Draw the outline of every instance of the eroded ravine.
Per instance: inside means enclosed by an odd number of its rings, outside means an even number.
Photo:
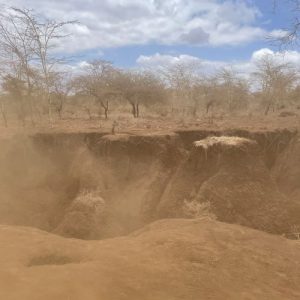
[[[119,134],[113,135],[101,133],[59,134],[38,134],[30,137],[16,138],[1,142],[0,207],[0,224],[6,224],[31,226],[69,237],[75,237],[85,239],[100,239],[127,234],[155,220],[165,218],[192,218],[206,215],[224,222],[234,223],[273,233],[287,234],[298,225],[299,215],[299,192],[300,164],[298,155],[299,143],[298,136],[295,132],[286,130],[280,131],[259,132],[233,130],[229,131],[181,131],[174,133],[148,134]],[[255,142],[242,147],[234,147],[223,145],[214,146],[205,151],[194,146],[193,142],[205,139],[210,136],[231,136],[242,137]]]

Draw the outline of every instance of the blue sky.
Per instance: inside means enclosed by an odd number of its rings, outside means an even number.
[[[98,58],[110,60],[120,67],[133,67],[157,65],[179,61],[201,61],[207,64],[217,65],[226,63],[236,65],[240,68],[246,68],[257,54],[267,52],[275,55],[279,53],[277,48],[272,46],[266,37],[270,35],[276,36],[282,34],[282,29],[287,28],[294,17],[286,1],[280,0],[277,9],[273,10],[272,0],[136,0],[54,0],[50,1],[34,0],[11,0],[11,5],[19,7],[34,8],[36,12],[50,18],[59,20],[76,19],[81,23],[68,29],[73,34],[70,39],[61,43],[59,52],[69,55],[74,58],[73,64],[81,65],[90,60]],[[292,61],[300,61],[300,55],[296,48],[290,54]]]
[[[229,45],[231,44],[217,46],[205,45],[196,46],[194,45],[164,45],[157,43],[152,43],[145,45],[130,45],[123,47],[119,47],[107,49],[103,49],[103,58],[113,61],[118,65],[125,67],[129,67],[136,64],[137,58],[141,55],[150,56],[157,53],[164,54],[177,55],[184,54],[208,60],[217,60],[230,62],[235,61],[242,61],[249,60],[254,52],[260,49],[268,48],[278,52],[278,47],[274,45],[267,39],[268,33],[276,30],[287,29],[292,22],[294,15],[292,14],[288,5],[280,3],[274,11],[272,4],[270,5],[271,0],[252,1],[252,5],[257,7],[261,13],[261,17],[259,15],[253,24],[261,28],[262,28],[266,31],[266,35],[253,40],[235,45]],[[94,50],[83,53],[91,58],[98,57]]]

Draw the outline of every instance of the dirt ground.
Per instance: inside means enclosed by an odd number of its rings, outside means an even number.
[[[70,120],[57,121],[52,125],[0,128],[0,251],[0,299],[100,299],[109,300],[234,299],[300,299],[300,245],[298,240],[300,232],[300,162],[299,157],[300,141],[298,132],[300,121],[298,117],[249,117],[225,119],[202,119],[190,121],[145,118],[102,121]]]
[[[40,123],[33,127],[29,122],[24,128],[15,122],[10,123],[8,129],[0,125],[0,137],[8,137],[18,133],[30,134],[38,132],[100,132],[111,132],[114,124],[116,132],[144,132],[148,133],[162,131],[173,131],[179,129],[204,129],[219,130],[232,129],[259,130],[264,130],[285,129],[283,128],[294,129],[300,127],[300,118],[297,116],[292,116],[282,117],[274,115],[266,116],[248,116],[250,115],[231,117],[217,117],[213,118],[204,116],[197,119],[175,118],[151,117],[136,119],[129,116],[120,117],[112,115],[109,120],[88,120],[83,118],[56,120],[50,127],[48,122]]]
[[[1,263],[0,278],[0,298],[8,300],[28,299],[32,300],[49,299],[64,299],[155,300],[185,299],[190,300],[202,299],[233,300],[300,299],[300,244],[296,242],[243,227],[216,222],[208,219],[186,220],[174,219],[156,222],[126,237],[99,241],[84,241],[72,239],[66,239],[37,230],[19,227],[0,226],[1,247],[0,252]]]

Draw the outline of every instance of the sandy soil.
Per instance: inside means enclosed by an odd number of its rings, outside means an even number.
[[[300,299],[300,243],[235,225],[229,225],[205,219],[188,220],[174,219],[156,222],[126,237],[99,241],[84,241],[72,239],[66,239],[29,228],[0,226],[0,238],[1,242],[0,253],[1,268],[0,273],[0,298],[8,300],[17,299],[58,299],[78,299],[129,300],[210,299],[219,300]]]
[[[69,299],[106,300],[196,300],[200,299],[223,300],[265,300],[300,299],[300,243],[280,236],[299,221],[300,206],[299,199],[299,156],[300,138],[295,132],[300,126],[298,117],[276,118],[248,118],[202,120],[187,122],[160,119],[119,120],[115,135],[110,135],[113,121],[60,121],[51,126],[0,128],[0,225],[0,299],[11,300]],[[229,134],[235,138],[214,138],[209,147],[195,147],[195,142],[213,135]],[[186,202],[193,209],[200,210],[194,215],[185,215]],[[237,147],[240,141],[250,138],[250,146]],[[66,236],[87,239],[83,240],[62,237]],[[202,207],[209,208],[209,213],[203,212]],[[277,233],[272,235],[262,231]],[[179,219],[185,216],[192,219]],[[113,239],[107,237],[119,236]]]
[[[128,116],[121,118],[112,115],[109,120],[66,119],[60,120],[56,120],[51,126],[46,122],[37,124],[34,128],[29,122],[25,127],[21,127],[19,123],[12,122],[7,129],[1,125],[0,130],[0,137],[9,137],[15,134],[32,134],[38,132],[78,132],[111,132],[114,121],[116,124],[115,131],[120,133],[124,132],[137,133],[145,132],[150,133],[172,131],[180,129],[201,129],[220,130],[233,129],[258,130],[291,129],[296,129],[300,128],[300,118],[296,116],[280,117],[275,115],[265,116],[255,116],[217,117],[213,119],[205,116],[198,119],[174,118],[146,118],[134,119]]]

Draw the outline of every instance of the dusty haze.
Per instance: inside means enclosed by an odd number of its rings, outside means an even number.
[[[300,54],[298,50],[300,1],[192,0],[161,1],[116,0],[102,1],[38,1],[10,0],[12,7],[1,5],[0,26],[0,300],[296,300],[300,299]]]

